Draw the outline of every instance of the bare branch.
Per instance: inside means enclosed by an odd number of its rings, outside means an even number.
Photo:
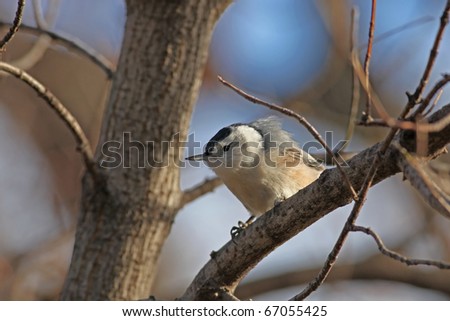
[[[333,269],[327,278],[328,283],[343,281],[366,280],[386,280],[408,284],[430,290],[439,291],[450,296],[450,279],[446,270],[433,271],[433,277],[430,277],[429,271],[421,269],[416,269],[408,268],[402,264],[378,252],[362,261],[341,264],[337,264]],[[317,267],[314,268],[297,270],[276,274],[240,284],[236,291],[236,295],[244,300],[249,299],[257,295],[306,283],[315,277],[321,270]],[[425,216],[423,226],[406,237],[395,247],[397,252],[406,247],[413,242],[417,236],[423,233],[436,233],[428,230],[434,221],[430,220],[430,216]],[[442,243],[447,243],[444,239]]]
[[[16,77],[31,87],[39,96],[45,100],[48,104],[56,113],[61,120],[68,126],[78,145],[78,148],[83,157],[87,170],[92,174],[96,174],[96,169],[92,150],[89,142],[85,134],[77,120],[61,102],[43,85],[26,72],[5,62],[0,62],[0,70],[4,71]]]
[[[34,66],[42,59],[50,46],[52,41],[51,37],[45,34],[40,34],[31,49],[26,51],[22,56],[11,61],[9,61],[10,64],[26,71],[30,69]],[[41,0],[33,0],[33,9],[36,21],[39,27],[43,29],[49,29],[54,26],[58,13],[60,0],[52,0],[49,4],[48,9],[45,15],[42,13]],[[10,76],[6,73],[1,73],[1,76]]]
[[[111,79],[115,71],[114,65],[104,56],[99,53],[94,49],[79,39],[67,34],[60,31],[56,33],[49,30],[44,30],[38,27],[29,26],[22,24],[20,29],[22,30],[39,34],[46,34],[54,40],[58,41],[62,43],[66,46],[75,50],[85,56],[89,59],[102,70],[103,70],[109,79]],[[0,21],[0,26],[8,25],[9,24]]]
[[[219,177],[215,177],[213,178],[207,179],[199,185],[195,186],[194,187],[183,192],[183,195],[182,200],[180,204],[180,207],[182,207],[189,203],[206,194],[212,191],[223,183],[221,179]]]
[[[450,82],[450,75],[448,74],[442,74],[442,79],[435,84],[432,89],[424,99],[415,112],[414,112],[412,117],[416,118],[419,115],[423,113],[426,108],[431,102],[435,96],[437,94],[438,94],[445,85]]]
[[[376,95],[372,94],[372,99],[373,105],[380,116],[381,120],[376,119],[365,122],[360,122],[359,124],[367,126],[385,126],[396,130],[398,129],[431,132],[439,131],[446,127],[450,120],[443,119],[434,124],[419,123],[405,120],[403,120],[409,109],[410,102],[408,101],[407,105],[398,120],[390,116]],[[436,84],[424,100],[423,103],[426,108],[434,97],[444,85],[450,82],[450,74],[444,74],[442,79]],[[354,67],[355,71],[360,79],[361,84],[364,78],[361,65],[360,65],[359,61],[354,61]],[[363,82],[364,89],[369,91],[371,86],[367,87]]]
[[[386,111],[382,105],[377,99],[375,105],[378,112],[382,119],[380,120],[373,120],[365,123],[361,122],[364,125],[386,126],[395,129],[412,130],[417,132],[418,138],[422,138],[422,143],[424,138],[426,138],[429,132],[436,132],[441,130],[450,124],[450,117],[441,119],[437,123],[429,124],[419,119],[418,118],[430,103],[436,94],[442,91],[442,87],[446,85],[450,80],[450,74],[444,74],[441,80],[435,84],[435,85],[423,101],[412,117],[416,119],[416,122],[402,120],[409,111],[411,99],[409,100],[399,120],[392,118]],[[359,73],[359,77],[362,78],[359,62],[355,62],[354,67]],[[417,139],[418,146],[423,145],[423,144],[419,144],[421,140]],[[370,88],[366,88],[367,91]]]
[[[220,76],[218,78],[220,82],[234,91],[241,96],[253,103],[261,105],[267,107],[272,110],[275,110],[288,116],[294,118],[307,129],[316,140],[323,146],[327,153],[329,157],[333,159],[337,168],[340,172],[345,183],[350,191],[355,201],[358,197],[358,196],[350,181],[335,155],[335,153],[331,149],[326,143],[318,132],[304,117],[297,113],[291,110],[275,104],[267,102],[249,94],[240,89],[234,85],[225,80]]]
[[[444,31],[449,21],[450,11],[450,0],[447,0],[447,2],[440,20],[440,25],[437,32],[424,72],[418,86],[413,94],[408,94],[408,101],[399,118],[401,120],[406,117],[409,112],[416,104],[420,102],[421,97],[426,85],[428,82],[430,74],[435,62],[438,53],[438,49],[441,43]],[[378,113],[388,127],[394,128],[398,127],[397,120],[392,118],[387,112],[377,97],[373,97],[372,102]],[[363,86],[366,92],[373,92],[369,83],[367,83],[364,71],[358,59],[353,62],[353,67],[360,80],[360,82]],[[427,98],[431,96],[431,100],[435,93],[431,91]],[[427,105],[430,104],[428,100]],[[427,99],[423,101],[425,103]]]
[[[366,234],[370,236],[374,239],[377,244],[379,250],[382,254],[387,256],[395,260],[403,263],[409,266],[414,265],[423,265],[432,266],[436,267],[440,269],[450,269],[450,264],[439,261],[422,259],[418,259],[408,258],[396,252],[386,248],[380,236],[370,228],[354,225],[352,228],[352,232],[361,232]]]
[[[409,112],[420,100],[422,94],[427,83],[438,54],[438,49],[442,40],[444,32],[449,21],[450,11],[450,0],[447,0],[447,2],[441,17],[440,20],[440,25],[437,32],[424,72],[418,86],[413,94],[409,96],[409,100],[407,106],[405,115],[401,118],[405,117]]]
[[[19,0],[18,3],[16,12],[14,20],[9,30],[5,36],[0,41],[0,52],[4,50],[4,48],[7,44],[14,36],[17,32],[21,24],[24,9],[25,5],[25,0]]]
[[[375,26],[376,6],[377,3],[376,0],[372,0],[371,15],[369,26],[368,43],[365,58],[364,65],[364,69],[366,86],[369,90],[366,91],[367,95],[366,108],[364,113],[361,120],[366,121],[371,119],[371,93],[369,86],[369,68],[372,52],[374,33]]]
[[[406,22],[406,23],[380,34],[376,37],[374,39],[373,43],[377,43],[390,37],[394,35],[404,31],[410,28],[416,27],[435,20],[433,16],[428,15]],[[368,44],[367,44],[360,46],[359,50],[360,52],[365,49],[367,48]]]

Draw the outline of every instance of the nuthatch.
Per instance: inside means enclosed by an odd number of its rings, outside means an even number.
[[[239,227],[231,231],[233,236],[252,222],[254,218],[263,214],[285,199],[291,196],[317,179],[324,169],[320,163],[305,151],[301,149],[288,132],[282,129],[279,120],[272,116],[267,118],[257,120],[248,124],[240,123],[230,125],[221,129],[210,139],[205,148],[204,153],[188,157],[187,160],[196,161],[204,161],[223,181],[228,188],[243,204],[250,213],[251,217],[246,223],[239,222]]]

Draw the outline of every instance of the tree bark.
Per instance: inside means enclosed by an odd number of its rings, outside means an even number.
[[[232,0],[173,0],[169,1],[147,0],[127,0],[127,19],[121,55],[103,122],[102,131],[96,153],[96,161],[98,165],[106,158],[102,153],[102,144],[112,141],[121,142],[124,148],[117,149],[123,163],[116,168],[106,169],[99,166],[97,177],[86,175],[83,180],[82,207],[77,229],[72,259],[61,298],[67,300],[141,299],[149,296],[160,251],[182,202],[182,194],[179,188],[179,144],[174,137],[178,132],[181,142],[186,137],[192,110],[199,90],[208,48],[214,24]],[[144,152],[146,156],[167,165],[138,167]],[[140,143],[127,143],[124,137],[129,133],[130,141],[153,142],[144,149]],[[161,142],[173,142],[170,147]],[[122,166],[129,160],[129,168]]]

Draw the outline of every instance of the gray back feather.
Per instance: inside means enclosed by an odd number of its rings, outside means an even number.
[[[273,142],[282,143],[287,143],[291,142],[290,146],[285,144],[284,147],[280,152],[282,155],[290,147],[297,149],[300,154],[299,156],[303,159],[303,163],[311,167],[317,168],[319,170],[323,170],[324,168],[315,158],[300,148],[297,142],[292,138],[292,134],[282,129],[281,122],[280,118],[276,116],[270,116],[266,118],[259,119],[249,124],[251,126],[258,128],[260,132],[264,138],[265,148],[270,148],[267,146],[270,146],[269,142]],[[267,149],[266,152],[270,152]]]
[[[249,124],[259,129],[261,133],[264,138],[264,142],[267,143],[270,141],[279,143],[288,142],[292,142],[294,147],[298,147],[298,144],[292,139],[292,135],[288,132],[282,129],[281,122],[280,118],[276,116],[270,116],[266,118],[259,119]],[[267,146],[269,144],[264,144]]]

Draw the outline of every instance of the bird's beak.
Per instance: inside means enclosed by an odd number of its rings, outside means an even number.
[[[204,154],[199,154],[197,155],[190,156],[186,158],[185,159],[185,160],[192,161],[203,161],[206,155]]]

